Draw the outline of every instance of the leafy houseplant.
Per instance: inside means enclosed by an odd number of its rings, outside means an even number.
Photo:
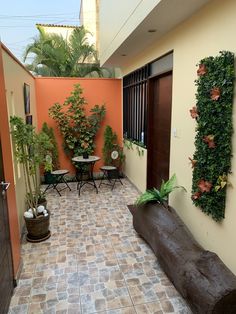
[[[136,205],[143,205],[152,202],[156,202],[162,205],[167,208],[168,208],[167,202],[169,194],[175,189],[177,188],[181,188],[185,190],[186,192],[186,189],[182,186],[177,186],[176,183],[176,176],[174,173],[171,178],[165,182],[163,179],[160,189],[160,190],[153,188],[152,190],[148,190],[144,192],[144,193],[140,195],[136,202]]]
[[[102,150],[104,163],[109,166],[110,165],[118,167],[116,168],[121,168],[122,164],[124,161],[125,156],[124,156],[122,147],[119,146],[117,142],[118,141],[117,136],[117,134],[112,130],[111,126],[107,125],[104,132],[104,145]],[[118,158],[114,159],[113,157],[112,159],[112,152],[115,152],[113,151],[117,151],[118,154]]]
[[[59,159],[58,148],[53,128],[49,127],[47,123],[45,122],[44,121],[41,132],[44,132],[48,136],[51,143],[51,148],[46,151],[46,154],[42,165],[44,169],[44,183],[45,183],[49,184],[54,182],[56,180],[55,179],[51,173],[54,170],[59,169]]]
[[[85,99],[82,95],[82,89],[79,84],[76,84],[70,96],[66,98],[65,102],[63,104],[55,103],[49,110],[49,115],[55,120],[64,140],[63,146],[66,153],[71,157],[75,156],[82,155],[86,152],[90,156],[94,151],[95,147],[94,140],[98,130],[105,115],[105,105],[95,105],[90,111],[90,115],[86,116],[85,107],[86,103]]]
[[[41,205],[39,207],[39,202],[42,197],[42,193],[40,190],[39,167],[43,161],[45,154],[51,147],[51,143],[48,137],[45,133],[41,132],[38,135],[35,131],[35,128],[31,125],[24,123],[22,118],[14,116],[10,118],[11,132],[14,144],[14,150],[16,161],[23,165],[23,171],[26,193],[25,197],[26,199],[26,205],[28,209],[24,214],[26,225],[28,232],[27,239],[38,242],[42,238],[51,233],[48,231],[49,225],[49,217],[50,213]]]
[[[50,165],[51,163],[51,170],[55,170],[60,168],[59,160],[58,147],[53,129],[51,126],[50,128],[46,122],[44,122],[42,128],[42,132],[43,132],[48,135],[49,138],[51,142],[51,147],[48,151],[48,154],[46,155],[45,162],[45,171],[50,171]],[[51,161],[49,157],[46,157],[49,156],[51,157]]]

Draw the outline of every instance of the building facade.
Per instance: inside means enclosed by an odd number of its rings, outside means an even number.
[[[63,25],[45,24],[36,24],[36,27],[39,28],[39,27],[43,29],[44,29],[45,32],[49,34],[55,34],[60,35],[65,39],[69,38],[69,37],[75,28],[79,26]]]
[[[82,1],[84,0],[81,1],[80,14],[80,24],[85,27],[84,28],[90,32],[89,36],[88,37],[89,43],[94,45],[96,50],[98,50],[99,36],[98,30],[99,20],[98,21],[99,16],[98,12],[99,8],[99,0],[90,0]]]
[[[170,205],[174,207],[198,242],[206,249],[216,252],[228,267],[236,274],[236,256],[233,252],[234,242],[236,235],[234,223],[236,219],[234,186],[236,186],[236,158],[232,157],[232,172],[229,179],[233,187],[227,189],[227,196],[225,214],[225,219],[220,223],[215,222],[212,218],[193,205],[191,198],[192,182],[192,169],[188,158],[193,156],[195,148],[194,144],[196,123],[191,119],[189,111],[196,103],[196,87],[194,82],[197,78],[197,64],[205,57],[218,55],[220,51],[236,52],[236,43],[233,39],[236,25],[235,15],[236,7],[235,1],[205,0],[196,1],[182,0],[178,1],[160,0],[140,1],[136,0],[128,1],[101,0],[99,9],[100,13],[100,54],[101,64],[107,66],[117,66],[121,67],[123,78],[123,130],[124,136],[136,142],[146,145],[142,154],[137,154],[137,150],[125,147],[126,161],[125,172],[129,179],[142,191],[150,187],[160,184],[160,179],[166,179],[175,173],[179,184],[187,188],[187,193],[177,191],[172,194],[169,201]],[[232,136],[233,156],[236,156],[235,135]],[[233,115],[234,130],[236,126],[235,114]]]

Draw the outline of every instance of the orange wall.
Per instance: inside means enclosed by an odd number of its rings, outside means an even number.
[[[79,83],[83,89],[83,95],[88,104],[86,108],[90,109],[96,104],[101,104],[105,103],[106,109],[106,116],[102,123],[102,126],[99,130],[96,139],[96,146],[95,155],[102,157],[103,137],[104,127],[109,124],[117,134],[120,141],[122,137],[122,118],[121,95],[121,80],[117,79],[89,78],[81,78],[77,79],[73,78],[36,78],[36,98],[38,122],[38,128],[41,129],[43,122],[47,122],[49,126],[53,127],[55,132],[56,138],[58,143],[60,164],[61,169],[68,169],[71,173],[74,173],[74,169],[69,158],[65,154],[62,147],[62,138],[60,135],[55,122],[48,114],[48,110],[54,103],[59,102],[61,105],[73,89],[74,85]],[[103,162],[102,160],[96,163],[95,171],[98,171]]]
[[[17,209],[14,178],[12,157],[11,148],[11,144],[9,127],[7,105],[5,89],[5,83],[3,74],[2,49],[0,43],[0,107],[0,135],[2,146],[3,164],[5,177],[5,181],[11,184],[7,192],[7,201],[9,218],[9,222],[11,243],[13,263],[14,274],[15,278],[20,264],[20,234],[19,229]]]

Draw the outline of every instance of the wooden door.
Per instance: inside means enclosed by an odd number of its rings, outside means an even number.
[[[0,313],[3,314],[7,313],[13,291],[13,273],[11,249],[9,229],[8,212],[6,197],[8,185],[5,183],[4,179],[3,166],[1,144],[1,138],[0,141],[0,270],[1,268],[0,275]]]
[[[160,188],[162,180],[168,180],[169,176],[170,143],[171,121],[172,88],[172,73],[169,72],[161,76],[156,77],[149,80],[149,86],[148,131],[148,154],[147,177],[147,188],[149,189],[153,187]]]

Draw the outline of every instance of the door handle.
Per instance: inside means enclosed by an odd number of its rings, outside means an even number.
[[[8,187],[9,189],[10,183],[4,182],[2,181],[0,184],[2,186],[2,190],[5,191],[7,191]]]

